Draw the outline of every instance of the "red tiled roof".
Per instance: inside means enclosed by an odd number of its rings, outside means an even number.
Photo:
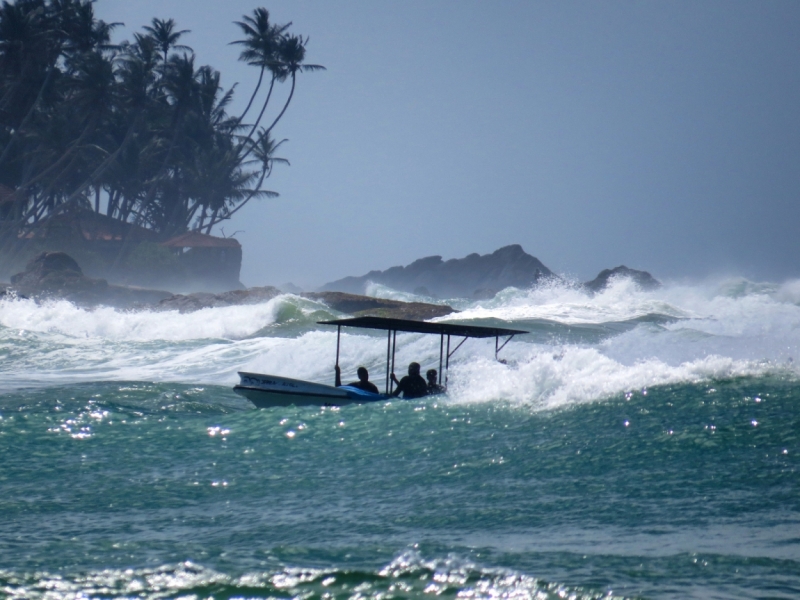
[[[200,247],[215,248],[224,248],[241,247],[240,243],[234,238],[221,238],[204,234],[195,231],[191,231],[172,238],[162,243],[163,246],[175,248],[196,248]]]

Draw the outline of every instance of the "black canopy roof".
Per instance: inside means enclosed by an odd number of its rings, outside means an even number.
[[[368,316],[317,322],[320,324],[356,327],[372,329],[431,334],[439,334],[478,338],[485,338],[530,333],[527,331],[494,327],[418,321],[412,320]]]

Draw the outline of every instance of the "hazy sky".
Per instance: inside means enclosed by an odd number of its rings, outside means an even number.
[[[122,40],[155,17],[176,19],[199,60],[221,71],[225,87],[239,82],[233,113],[244,106],[259,72],[237,61],[239,49],[227,43],[241,37],[234,21],[264,5],[276,22],[294,22],[292,31],[310,36],[307,62],[325,65],[328,71],[300,75],[294,100],[275,133],[290,140],[280,149],[292,167],[278,167],[266,187],[280,193],[280,199],[254,201],[224,226],[225,234],[235,233],[245,248],[241,279],[247,286],[292,282],[307,287],[436,254],[448,259],[516,243],[558,272],[589,280],[601,269],[621,264],[648,270],[663,280],[736,273],[764,281],[800,276],[800,1],[514,1],[424,0],[380,1],[98,0],[95,11],[103,20],[125,22],[115,35]]]

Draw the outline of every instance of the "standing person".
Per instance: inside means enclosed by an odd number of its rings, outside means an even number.
[[[411,362],[408,368],[408,375],[398,381],[394,373],[391,374],[392,381],[396,383],[398,387],[393,391],[392,396],[399,396],[402,391],[404,399],[411,399],[423,397],[427,395],[427,384],[420,374],[420,365],[415,362]]]
[[[372,383],[368,379],[369,376],[368,371],[365,367],[360,366],[357,371],[358,381],[347,384],[348,386],[357,388],[366,391],[379,394],[378,388]],[[341,378],[341,370],[339,366],[335,364],[335,387],[342,387]]]
[[[446,388],[444,386],[437,384],[437,373],[436,369],[430,369],[426,372],[427,384],[427,395],[434,395],[441,394],[446,392]]]

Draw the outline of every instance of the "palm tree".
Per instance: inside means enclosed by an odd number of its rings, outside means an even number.
[[[178,30],[173,19],[155,19],[129,42],[113,45],[110,40],[114,25],[95,19],[92,0],[0,0],[0,182],[16,189],[12,218],[0,222],[0,252],[20,243],[20,231],[71,206],[80,206],[122,221],[137,223],[166,236],[192,229],[208,233],[255,198],[276,197],[277,193],[262,189],[275,164],[289,162],[274,155],[284,141],[276,142],[270,134],[292,101],[298,72],[320,70],[322,66],[305,64],[307,38],[288,34],[290,24],[272,24],[268,10],[260,8],[236,23],[243,35],[235,44],[241,45],[240,60],[259,68],[258,80],[244,111],[236,117],[228,114],[234,89],[222,90],[219,72],[207,66],[197,67],[190,48],[179,43],[188,30]],[[291,89],[277,116],[267,128],[260,126],[277,84],[292,78]],[[266,96],[254,123],[242,124],[266,87]],[[117,260],[123,257],[131,240],[125,240]]]
[[[274,25],[270,23],[269,12],[264,8],[256,8],[252,17],[244,15],[242,21],[235,22],[242,30],[246,37],[230,43],[236,45],[242,45],[244,48],[240,54],[239,60],[260,68],[258,81],[245,109],[239,118],[240,123],[249,111],[261,86],[265,72],[268,68],[273,72],[265,104],[269,102],[277,75],[277,68],[278,64],[277,53],[281,38],[286,30],[291,26],[291,22],[284,25]],[[251,131],[250,136],[258,124],[257,122]]]
[[[27,129],[36,111],[39,107],[57,69],[57,62],[63,48],[63,35],[42,0],[24,0],[16,4],[10,4],[5,0],[0,11],[0,62],[3,68],[4,79],[11,79],[3,98],[3,119],[8,138],[0,155],[0,165],[4,165],[5,161],[21,136]]]
[[[278,52],[282,72],[289,75],[292,81],[289,95],[281,111],[272,123],[266,130],[267,134],[271,131],[283,115],[291,102],[296,86],[296,74],[299,72],[310,72],[326,70],[324,66],[313,64],[303,64],[306,52],[306,46],[308,42],[308,37],[304,40],[301,36],[291,35],[282,37]]]
[[[179,50],[192,53],[192,49],[188,46],[177,44],[178,40],[185,34],[190,32],[190,30],[175,31],[176,23],[173,19],[162,20],[157,18],[152,18],[152,25],[143,27],[150,35],[156,43],[163,55],[163,60],[162,64],[166,65],[168,62],[168,54],[171,49]]]
[[[242,159],[246,159],[256,146],[251,143],[253,134],[257,129],[266,110],[269,102],[275,81],[284,82],[288,76],[292,80],[290,92],[281,110],[270,125],[265,131],[269,134],[285,113],[293,97],[296,85],[296,74],[300,72],[325,70],[325,66],[313,64],[304,64],[308,38],[283,33],[288,25],[281,28],[277,41],[277,47],[273,51],[272,57],[268,60],[264,60],[265,67],[271,71],[272,77],[269,92],[258,116],[250,131],[240,145],[244,152]]]
[[[290,164],[286,158],[275,157],[275,153],[280,146],[288,140],[284,139],[279,142],[275,142],[267,131],[262,130],[250,150],[255,156],[254,161],[248,161],[261,163],[261,170],[258,181],[249,192],[235,207],[226,207],[226,211],[220,216],[215,212],[207,226],[206,233],[210,233],[212,227],[216,224],[229,218],[248,203],[253,197],[263,197],[274,198],[280,195],[276,192],[261,189],[264,180],[270,176],[275,163]]]

